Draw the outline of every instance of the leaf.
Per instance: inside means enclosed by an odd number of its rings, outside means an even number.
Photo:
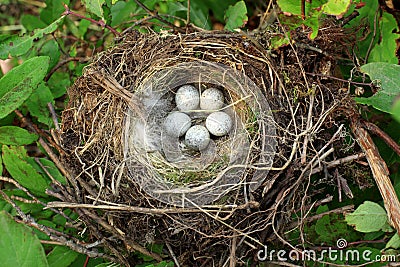
[[[380,28],[381,28],[380,32],[380,36],[376,38],[380,40],[378,44],[374,45],[367,62],[385,62],[390,63],[397,64],[398,60],[396,56],[397,45],[396,41],[400,36],[397,32],[398,32],[398,28],[396,20],[390,13],[384,12],[381,17],[379,23]]]
[[[102,6],[105,2],[105,0],[83,0],[83,2],[88,10],[92,13],[101,18],[103,18],[103,11]]]
[[[247,14],[247,10],[246,5],[244,1],[239,1],[234,5],[229,7],[226,12],[225,15],[226,24],[225,27],[226,30],[232,31],[235,29],[240,28],[247,23],[248,19]]]
[[[40,14],[40,19],[46,23],[47,24],[51,24],[54,20],[58,19],[65,10],[63,3],[64,4],[68,5],[70,4],[70,0],[46,0],[46,8],[43,9]]]
[[[48,69],[50,70],[54,67],[56,66],[56,65],[59,61],[61,53],[57,41],[53,39],[51,39],[45,43],[41,48],[39,52],[39,55],[42,56],[47,56],[50,58],[49,67]]]
[[[71,84],[71,80],[69,74],[66,72],[62,72],[58,71],[54,73],[53,74],[48,81],[48,85],[52,93],[54,98],[58,98],[62,96],[66,93],[67,89]]]
[[[44,158],[40,158],[39,160],[43,166],[44,167],[45,167],[47,171],[52,177],[53,178],[61,183],[61,184],[66,185],[67,183],[66,179],[60,172],[53,162]]]
[[[396,249],[400,248],[400,237],[398,233],[395,233],[392,237],[387,243],[385,247],[385,249],[389,248],[393,248]]]
[[[24,225],[16,223],[5,211],[0,211],[0,257],[2,260],[1,266],[8,266],[29,267],[33,266],[42,267],[48,266],[44,250],[37,236],[33,233],[31,229]]]
[[[400,123],[400,97],[397,97],[397,99],[393,105],[391,111],[392,114],[395,119]]]
[[[379,91],[372,96],[367,98],[356,97],[355,99],[358,103],[363,104],[371,105],[375,108],[384,112],[388,113],[392,113],[391,105],[396,97],[400,92],[400,66],[393,64],[381,62],[374,62],[361,66],[361,71],[369,75],[372,80],[380,80],[381,88]]]
[[[138,9],[138,7],[134,1],[130,1],[126,2],[122,1],[118,1],[116,4],[111,7],[111,15],[112,19],[111,26],[113,27],[118,25],[133,18],[129,17],[133,14],[137,13]]]
[[[197,26],[207,30],[210,30],[212,27],[209,14],[209,8],[201,1],[203,0],[191,0],[190,3],[191,6],[190,11],[190,20]]]
[[[0,144],[9,145],[26,145],[30,144],[34,142],[38,139],[38,136],[34,134],[29,133],[28,131],[22,128],[15,126],[2,126],[4,127],[0,127]]]
[[[14,179],[23,186],[35,194],[39,196],[47,196],[45,191],[48,186],[48,182],[27,162],[26,157],[27,157],[26,152],[23,147],[10,147],[3,145],[2,148],[2,154],[4,165],[7,170]]]
[[[27,31],[33,31],[34,29],[43,28],[44,28],[48,25],[45,23],[36,16],[28,14],[23,14],[20,19],[21,24],[22,24]]]
[[[80,254],[64,246],[55,246],[53,250],[47,255],[47,259],[49,266],[50,267],[67,267],[71,265],[76,259],[79,255]]]
[[[379,231],[382,229],[387,227],[388,223],[388,218],[385,209],[378,204],[370,201],[366,201],[358,207],[353,213],[350,213],[345,216],[345,220],[346,220],[348,224],[354,226],[357,231],[365,233]]]
[[[340,16],[347,12],[348,8],[349,9],[351,2],[351,0],[330,0],[322,6],[322,9],[323,13],[330,15]]]
[[[49,59],[46,55],[39,57],[35,57],[28,60],[19,66],[15,67],[0,79],[0,119],[5,117],[20,106],[31,94],[33,90],[40,82],[44,77],[48,69]]]
[[[38,119],[38,121],[47,125],[50,126],[53,124],[51,116],[47,105],[49,102],[51,103],[55,102],[52,94],[50,90],[45,84],[41,83],[38,88],[34,91],[30,97],[25,103],[30,113]]]
[[[14,57],[22,55],[28,52],[28,51],[33,45],[33,41],[38,38],[42,38],[44,34],[48,34],[54,32],[57,28],[61,21],[63,20],[64,16],[62,16],[45,28],[41,29],[37,29],[32,35],[26,35],[21,37],[13,35],[6,39],[1,41],[0,46],[0,59],[6,59],[10,55]]]

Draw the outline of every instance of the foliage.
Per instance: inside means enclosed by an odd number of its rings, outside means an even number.
[[[10,58],[13,69],[0,78],[0,176],[10,176],[45,203],[54,200],[45,193],[52,178],[66,185],[66,180],[52,161],[48,160],[38,140],[39,136],[22,128],[23,124],[18,124],[14,111],[18,110],[27,115],[42,129],[50,129],[54,127],[48,104],[55,106],[58,115],[62,112],[66,99],[66,90],[81,73],[91,55],[108,47],[113,43],[111,32],[103,27],[105,22],[119,32],[132,28],[139,31],[145,31],[134,23],[141,20],[147,20],[154,31],[164,31],[171,25],[185,26],[188,10],[190,24],[209,30],[221,23],[228,32],[245,27],[255,10],[251,9],[249,3],[242,0],[190,0],[190,11],[186,0],[145,0],[141,2],[166,22],[161,24],[158,17],[152,16],[135,1],[109,0],[82,0],[83,7],[79,12],[89,20],[64,15],[64,4],[72,8],[81,3],[73,0],[46,0],[45,5],[31,6],[18,17],[1,14],[2,25],[21,25],[17,30],[0,31],[0,59]],[[387,131],[398,128],[400,121],[400,80],[398,61],[395,55],[398,26],[396,20],[390,13],[380,11],[378,0],[328,0],[304,1],[304,15],[302,11],[301,1],[277,0],[280,22],[289,29],[288,36],[273,36],[273,49],[287,45],[290,41],[291,32],[305,25],[311,40],[317,37],[320,28],[326,18],[344,18],[356,11],[360,14],[345,27],[363,26],[373,30],[359,32],[359,42],[355,55],[361,64],[360,71],[369,76],[379,90],[371,96],[354,98],[358,103],[372,106],[371,113],[380,115],[377,111],[389,114],[397,121],[388,123]],[[346,237],[348,242],[385,240],[374,245],[366,243],[356,247],[360,251],[369,249],[375,253],[396,252],[400,247],[400,238],[388,225],[386,212],[378,201],[360,192],[357,199],[347,204],[361,204],[355,211],[344,216],[336,214],[325,215],[305,227],[305,234],[316,243],[334,246],[337,239]],[[86,257],[66,247],[54,245],[41,245],[40,240],[48,240],[48,236],[14,221],[10,215],[14,215],[18,212],[0,197],[0,250],[5,266],[82,266]],[[66,224],[66,219],[50,210],[43,210],[41,205],[16,200],[22,211],[27,213],[39,223],[84,240],[86,235],[80,236]],[[142,266],[173,266],[172,261],[155,262],[144,255],[136,255]],[[9,185],[2,191],[8,196],[30,199],[26,192]],[[335,202],[312,211],[317,214],[328,211],[343,203]],[[398,164],[399,160],[389,155],[381,148],[383,156],[391,164]],[[22,10],[29,4],[10,1],[10,7]],[[91,266],[108,266],[107,261],[91,261]],[[27,145],[37,145],[37,154],[28,151]],[[159,245],[153,251],[162,255],[164,247]],[[293,238],[299,239],[300,232],[293,232]],[[68,216],[77,219],[77,215],[70,211]],[[346,77],[351,77],[350,73],[342,73]],[[400,177],[392,176],[396,180],[400,181]],[[396,187],[400,193],[400,185]]]

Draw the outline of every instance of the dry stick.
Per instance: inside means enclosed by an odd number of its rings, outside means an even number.
[[[89,59],[87,58],[74,57],[70,57],[66,59],[59,62],[56,66],[52,68],[48,74],[46,76],[44,80],[45,81],[47,82],[54,73],[55,72],[61,67],[66,64],[72,61],[79,61],[80,63],[84,63],[89,61]]]
[[[356,113],[351,116],[351,123],[350,125],[358,143],[365,153],[368,162],[379,190],[383,198],[385,207],[388,213],[389,220],[392,226],[400,233],[400,203],[398,199],[393,186],[389,177],[389,171],[385,162],[380,155],[377,148],[368,132],[362,127],[362,123],[359,119],[359,117],[355,115]]]
[[[162,260],[161,256],[148,250],[144,247],[137,243],[133,241],[128,240],[125,238],[125,234],[111,225],[102,218],[93,213],[90,212],[86,209],[82,209],[82,212],[87,216],[94,220],[95,222],[99,224],[107,231],[117,236],[122,240],[124,241],[127,248],[131,250],[137,251],[143,254],[153,258],[158,261],[161,262]]]
[[[136,3],[138,5],[148,13],[149,15],[154,16],[161,22],[165,23],[167,25],[173,29],[179,32],[184,33],[183,29],[181,29],[175,26],[175,25],[164,19],[155,11],[153,11],[148,8],[142,3],[138,0],[134,0]]]
[[[177,259],[175,254],[172,249],[171,245],[167,242],[164,242],[166,245],[175,264],[177,266],[175,267],[180,267],[180,265],[178,259]]]
[[[51,138],[40,129],[23,115],[19,110],[16,110],[14,111],[21,120],[24,123],[28,126],[29,130],[30,130],[40,136],[39,140],[43,137],[45,138],[50,142],[53,147],[57,149],[57,150],[60,154],[64,154],[65,153],[60,146],[56,143],[55,143],[53,139]]]
[[[16,203],[9,198],[7,194],[0,190],[0,194],[6,202],[10,204],[16,210],[17,214],[21,217],[23,222],[28,225],[37,229],[49,236],[51,240],[59,242],[75,251],[88,255],[92,257],[101,257],[106,258],[110,260],[115,260],[114,258],[105,254],[92,251],[87,249],[81,245],[69,240],[62,236],[54,236],[51,232],[55,230],[39,224],[30,216],[25,214],[19,207]]]
[[[61,14],[64,15],[72,15],[78,17],[78,18],[87,20],[104,28],[104,27],[108,29],[116,36],[121,36],[121,34],[115,30],[115,29],[110,26],[105,24],[105,22],[101,20],[97,21],[93,19],[89,18],[74,12],[69,9],[68,5],[64,4],[65,11]]]
[[[234,236],[232,239],[231,249],[230,258],[230,262],[229,267],[235,267],[236,265],[236,250],[237,240],[237,236]]]
[[[362,120],[364,121],[361,121],[363,127],[379,137],[391,148],[392,148],[395,153],[400,156],[400,147],[388,134],[383,131],[376,125],[370,122],[366,121]]]
[[[73,179],[72,175],[64,166],[61,162],[58,157],[49,146],[42,138],[43,137],[39,137],[39,142],[50,158],[55,164],[60,171],[67,179],[73,186],[75,190],[75,194],[78,198],[79,200],[79,193],[80,191],[76,183],[75,179]],[[22,122],[26,123],[31,131],[36,133],[37,135],[38,133],[35,127],[33,127],[32,123],[25,118],[20,111],[16,110],[15,111],[15,112],[20,118]]]
[[[354,205],[349,205],[345,206],[324,212],[310,217],[305,218],[300,222],[303,223],[311,222],[321,218],[325,215],[328,215],[333,213],[336,214],[342,214],[346,212],[349,212],[354,210]],[[288,228],[292,229],[287,232],[289,232],[293,230],[295,228],[301,223],[298,222],[293,222],[288,227]]]
[[[335,167],[344,163],[350,162],[358,159],[361,158],[365,157],[365,155],[364,153],[360,153],[358,154],[352,155],[342,158],[332,161],[325,163],[325,166],[322,166],[317,168],[313,168],[311,172],[311,174],[314,174],[322,171],[324,168],[325,167],[329,169],[330,168]]]
[[[51,115],[53,122],[54,125],[56,130],[57,130],[59,133],[60,129],[58,121],[57,115],[54,108],[53,104],[50,102],[46,104],[48,105],[47,106]]]

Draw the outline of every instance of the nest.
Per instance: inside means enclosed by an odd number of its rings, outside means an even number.
[[[124,265],[133,265],[139,261],[135,250],[161,261],[161,256],[151,251],[151,244],[167,244],[161,255],[168,255],[178,264],[186,266],[222,266],[230,261],[243,262],[250,258],[256,259],[257,252],[267,239],[273,240],[280,236],[279,232],[290,213],[304,203],[304,182],[313,174],[323,170],[322,163],[349,154],[354,142],[342,145],[349,135],[340,124],[341,119],[334,111],[345,104],[347,98],[341,84],[327,79],[305,77],[305,71],[315,72],[329,65],[329,69],[334,69],[334,58],[303,47],[296,51],[289,47],[282,53],[271,54],[263,48],[270,36],[217,33],[197,33],[178,35],[140,34],[135,32],[128,35],[111,49],[98,55],[68,91],[70,99],[62,119],[62,145],[67,154],[63,161],[73,171],[71,186],[74,190],[69,202],[73,202],[94,239],[102,244],[103,252]],[[222,89],[236,123],[231,135],[215,141],[214,156],[210,161],[206,152],[195,155],[185,155],[184,164],[176,164],[166,159],[167,150],[159,149],[161,137],[157,116],[163,117],[173,108],[166,104],[180,85],[190,83],[199,87],[213,85]],[[156,133],[154,150],[139,146],[145,142],[132,133],[140,123],[147,132]],[[319,40],[319,47],[335,49],[325,36]],[[334,144],[340,144],[341,149],[332,153]],[[149,92],[153,92],[151,105],[147,104]]]

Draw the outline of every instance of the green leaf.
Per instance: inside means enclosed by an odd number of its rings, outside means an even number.
[[[396,249],[400,248],[400,237],[398,233],[395,233],[392,237],[387,243],[385,247],[385,249],[389,248],[393,248]]]
[[[67,267],[71,265],[76,259],[79,255],[80,254],[64,246],[55,246],[53,250],[47,255],[47,259],[49,266],[50,267]]]
[[[27,162],[26,157],[27,157],[26,152],[23,147],[10,147],[3,145],[2,148],[2,154],[4,165],[7,170],[13,178],[23,186],[29,190],[33,193],[39,196],[46,196],[45,190],[48,186],[48,182]]]
[[[59,62],[61,53],[57,41],[53,39],[51,39],[45,43],[41,48],[39,52],[39,55],[42,56],[47,56],[50,58],[49,67],[48,69],[50,70],[54,67],[55,67],[58,62]]]
[[[0,257],[2,260],[1,266],[8,266],[29,267],[33,266],[42,267],[48,266],[44,250],[37,236],[33,233],[31,229],[25,225],[16,223],[11,216],[4,211],[0,211]]]
[[[239,1],[234,5],[229,7],[226,12],[225,15],[226,24],[225,27],[226,30],[232,31],[235,29],[240,28],[247,23],[248,19],[247,14],[247,10],[246,5],[244,1]]]
[[[42,164],[43,166],[52,177],[53,178],[61,183],[61,184],[66,185],[67,183],[66,179],[60,172],[53,162],[44,158],[40,158],[39,160]]]
[[[191,6],[190,11],[190,18],[191,22],[197,26],[207,30],[211,30],[212,27],[209,14],[209,7],[205,6],[202,0],[191,0],[190,3]]]
[[[62,16],[45,28],[41,29],[37,29],[32,35],[26,35],[21,37],[13,35],[6,39],[1,41],[0,46],[0,59],[6,59],[10,55],[14,57],[22,55],[28,52],[28,51],[33,45],[33,41],[38,38],[42,38],[44,34],[48,34],[54,32],[64,17]]]
[[[47,104],[49,103],[53,103],[54,99],[52,94],[50,90],[45,84],[41,83],[38,88],[34,91],[30,97],[25,103],[30,113],[37,118],[39,122],[43,123],[49,126],[53,124],[52,120]]]
[[[27,145],[37,141],[38,137],[37,135],[29,133],[28,131],[22,128],[15,126],[2,126],[4,127],[0,127],[0,144],[9,145]]]
[[[40,19],[46,23],[51,24],[54,20],[58,19],[65,10],[63,3],[64,4],[68,5],[70,4],[70,0],[46,0],[46,8],[43,9],[40,14]]]
[[[400,97],[397,97],[397,99],[393,105],[391,111],[392,114],[395,119],[400,123]]]
[[[390,13],[384,12],[381,17],[379,22],[380,30],[380,35],[376,38],[380,40],[378,44],[374,45],[372,49],[369,57],[367,62],[385,62],[390,63],[397,64],[398,60],[396,56],[397,45],[396,41],[400,36],[397,32],[398,32],[398,28],[396,20]]]
[[[133,14],[137,13],[138,9],[138,7],[134,1],[130,1],[126,2],[122,1],[118,1],[116,4],[111,7],[111,15],[112,19],[111,26],[113,27],[120,24],[125,21],[133,19],[130,16]]]
[[[388,218],[385,209],[378,204],[370,201],[366,201],[358,207],[354,212],[346,215],[345,217],[348,224],[354,226],[357,231],[365,233],[379,231],[382,229],[387,228],[388,224]]]
[[[349,9],[351,2],[351,0],[330,0],[322,6],[322,9],[323,13],[330,15],[340,16],[347,12],[348,8]]]
[[[105,2],[105,0],[83,0],[83,2],[87,9],[92,13],[101,18],[103,18],[103,11],[102,6]]]
[[[367,98],[356,97],[355,99],[358,103],[363,104],[371,105],[375,108],[384,112],[388,113],[392,113],[391,105],[394,101],[396,96],[400,94],[400,66],[393,64],[381,62],[376,62],[374,63],[369,63],[365,65],[361,66],[361,71],[369,75],[372,80],[379,80],[381,85],[381,89],[376,93],[372,96]]]
[[[27,31],[33,31],[34,29],[43,28],[44,28],[48,25],[45,23],[36,16],[28,14],[23,14],[20,19],[21,24],[22,24]]]
[[[62,96],[66,93],[67,89],[71,84],[71,80],[69,74],[66,72],[62,72],[58,71],[54,73],[53,74],[48,81],[48,85],[52,93],[54,98],[58,98]]]
[[[35,57],[28,60],[19,66],[15,67],[0,79],[0,119],[5,117],[19,107],[31,94],[33,90],[40,82],[44,77],[48,69],[49,59],[46,55],[41,57]]]

